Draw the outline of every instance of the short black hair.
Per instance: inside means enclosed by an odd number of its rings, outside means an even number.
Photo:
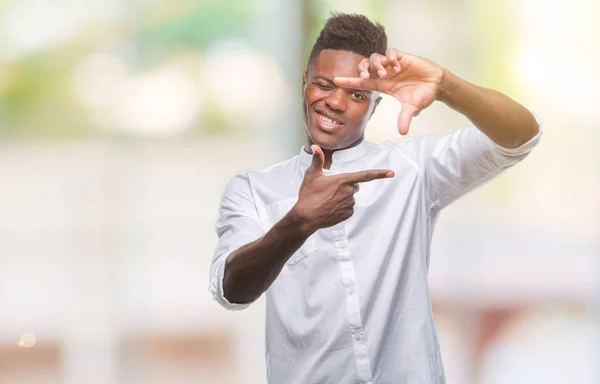
[[[328,49],[335,50],[346,50],[368,58],[371,54],[376,53],[384,55],[387,48],[387,36],[384,27],[377,22],[374,23],[363,15],[357,14],[348,14],[333,12],[325,24],[312,48],[308,64],[324,50]]]

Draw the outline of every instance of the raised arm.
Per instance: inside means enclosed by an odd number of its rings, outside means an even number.
[[[533,115],[521,105],[498,91],[477,86],[459,78],[435,63],[421,57],[390,48],[386,51],[386,55],[374,54],[360,63],[357,69],[357,77],[353,78],[336,77],[333,82],[344,87],[374,90],[392,95],[402,103],[402,111],[398,119],[398,129],[401,134],[407,134],[411,119],[436,100],[442,101],[450,107],[465,116],[480,130],[495,143],[505,148],[513,148],[518,147],[533,138],[539,131],[539,127]]]
[[[446,70],[437,98],[453,109],[467,117],[476,127],[497,144],[506,148],[516,148],[531,140],[539,131],[539,126],[533,115],[523,106],[500,92],[490,89],[477,86],[459,78]]]

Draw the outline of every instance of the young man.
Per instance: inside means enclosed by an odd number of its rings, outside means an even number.
[[[271,166],[240,172],[231,180],[223,194],[217,226],[219,242],[212,261],[210,290],[217,301],[227,309],[243,309],[266,291],[267,309],[267,368],[269,384],[343,383],[398,383],[445,383],[427,285],[430,245],[435,221],[443,207],[522,160],[539,140],[540,130],[534,116],[519,104],[500,93],[465,82],[430,60],[388,48],[384,28],[359,15],[336,14],[328,20],[313,48],[302,85],[306,143],[298,156]],[[363,141],[365,127],[380,100],[379,91],[399,98],[403,107],[397,123],[401,134],[407,134],[411,118],[437,99],[470,119],[474,126],[443,137],[430,135],[378,144]]]

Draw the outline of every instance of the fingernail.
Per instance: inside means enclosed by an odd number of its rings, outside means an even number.
[[[378,73],[380,76],[380,77],[384,77],[386,74],[385,70],[379,70]]]
[[[390,171],[386,173],[387,178],[388,177],[392,177],[394,176],[394,172],[392,171]]]
[[[394,66],[394,70],[397,72],[401,71],[400,70],[400,67],[398,66]]]

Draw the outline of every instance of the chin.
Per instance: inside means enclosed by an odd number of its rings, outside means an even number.
[[[335,150],[343,148],[347,140],[345,140],[344,132],[342,131],[334,133],[326,132],[322,130],[317,126],[313,126],[313,127],[309,132],[309,137],[311,141],[315,144],[319,145],[322,149]]]
[[[343,147],[343,138],[337,137],[333,135],[318,131],[319,132],[311,132],[310,137],[311,141],[315,144],[319,145],[322,149],[331,150],[335,150],[339,149]]]

